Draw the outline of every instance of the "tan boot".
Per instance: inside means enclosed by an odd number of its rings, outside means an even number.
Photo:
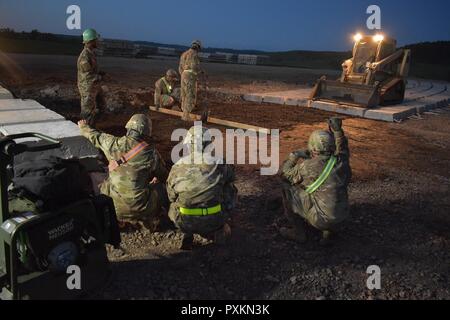
[[[218,244],[219,245],[224,245],[230,240],[231,236],[231,228],[229,224],[225,223],[223,227],[224,228],[222,228],[214,233],[214,243]]]
[[[287,239],[300,243],[305,243],[307,240],[306,234],[304,229],[300,227],[295,228],[293,227],[289,228],[281,227],[279,230],[281,236]]]

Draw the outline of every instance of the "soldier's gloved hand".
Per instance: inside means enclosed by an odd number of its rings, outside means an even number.
[[[87,125],[87,121],[84,119],[80,120],[79,119],[78,124],[79,128],[83,128],[82,127]]]
[[[296,161],[301,158],[308,158],[308,153],[302,150],[292,152],[289,156],[289,159],[293,161]]]
[[[338,117],[331,117],[328,121],[327,120],[329,127],[332,132],[341,131],[342,129],[342,119]]]

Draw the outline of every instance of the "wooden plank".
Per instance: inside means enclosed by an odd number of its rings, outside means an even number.
[[[271,134],[270,129],[265,128],[257,126],[240,123],[232,121],[224,120],[217,118],[212,117],[208,117],[208,123],[210,123],[229,127],[243,129],[250,130],[263,133],[270,135]],[[152,111],[166,114],[180,117],[184,114],[180,111],[162,108],[157,109],[156,107],[150,105],[149,109]],[[189,115],[197,121],[201,119],[201,115],[191,114]]]

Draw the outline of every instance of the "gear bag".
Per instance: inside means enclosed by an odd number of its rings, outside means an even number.
[[[81,166],[78,160],[69,160],[63,159],[53,156],[38,158],[21,163],[14,166],[13,186],[20,191],[21,195],[34,201],[40,201],[43,205],[42,210],[51,210],[59,206],[71,203],[87,196],[86,190],[89,178]]]

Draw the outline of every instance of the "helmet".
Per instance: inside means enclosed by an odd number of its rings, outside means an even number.
[[[334,139],[330,133],[326,131],[322,130],[316,130],[310,135],[308,143],[308,148],[310,152],[315,152],[321,154],[329,154],[335,151],[335,143]]]
[[[201,125],[193,125],[188,131],[183,141],[183,144],[190,145],[190,148],[191,152],[195,150],[198,151],[202,151],[211,141],[211,136],[209,130]]]
[[[152,130],[152,123],[151,119],[147,116],[143,114],[134,114],[127,123],[125,127],[128,130],[134,130],[140,134],[146,136],[151,136]]]
[[[167,69],[166,76],[167,77],[176,78],[174,79],[178,78],[178,73],[173,69],[169,69],[168,71]]]
[[[202,44],[200,40],[195,40],[191,43],[191,47],[194,48],[202,49],[200,48],[202,48]]]
[[[87,43],[94,40],[96,40],[101,36],[95,31],[97,30],[93,29],[89,28],[90,29],[86,29],[83,33],[83,43]]]

